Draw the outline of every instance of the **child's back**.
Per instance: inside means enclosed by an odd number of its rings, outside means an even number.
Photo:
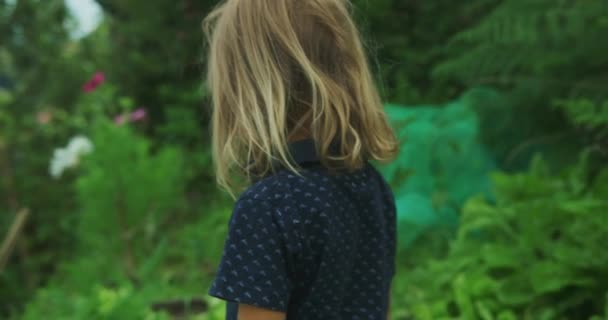
[[[386,183],[369,164],[371,160],[390,161],[397,152],[396,137],[388,124],[378,92],[373,81],[359,33],[351,17],[349,0],[225,0],[209,16],[206,22],[210,43],[208,58],[208,85],[213,104],[212,133],[214,161],[218,183],[231,193],[241,181],[250,186],[239,199],[234,210],[220,268],[210,293],[229,301],[229,320],[240,319],[350,320],[355,319],[384,319],[387,312],[389,285],[394,270],[395,232],[395,210],[391,193]]]
[[[295,162],[302,167],[301,176],[285,170],[257,182],[244,193],[238,201],[230,223],[230,232],[226,245],[226,251],[210,293],[219,298],[287,313],[287,319],[386,319],[389,287],[394,270],[395,240],[395,211],[392,193],[378,172],[369,164],[353,172],[332,173],[322,166],[315,154],[314,144],[310,139],[290,144],[290,150]],[[236,304],[230,304],[229,313],[235,314]]]

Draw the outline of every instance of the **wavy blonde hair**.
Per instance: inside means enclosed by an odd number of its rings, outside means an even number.
[[[373,80],[359,33],[350,13],[351,5],[347,0],[225,0],[205,19],[204,26],[209,43],[207,84],[211,94],[213,107],[212,126],[212,149],[218,184],[232,193],[236,184],[235,175],[245,177],[249,183],[256,176],[263,176],[272,171],[276,162],[296,172],[297,166],[290,157],[288,143],[301,137],[310,137],[314,139],[320,159],[325,166],[352,169],[360,168],[368,160],[388,161],[395,157],[398,146],[393,132],[388,124],[378,92]],[[338,141],[338,152],[330,152],[330,145]]]

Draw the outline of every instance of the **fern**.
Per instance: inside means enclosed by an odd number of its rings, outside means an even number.
[[[608,42],[602,40],[608,30],[608,4],[602,0],[577,1],[523,0],[506,0],[475,27],[463,31],[454,36],[450,42],[451,50],[457,52],[454,58],[447,59],[433,70],[436,77],[456,77],[468,83],[506,82],[515,83],[525,80],[540,80],[563,89],[575,83],[585,82],[584,88],[592,87],[594,92],[606,92],[604,84],[607,75],[608,56],[604,54],[608,48]]]
[[[451,38],[444,52],[450,56],[434,68],[433,74],[436,79],[458,81],[463,85],[481,85],[504,89],[512,103],[503,113],[483,117],[488,125],[481,135],[492,150],[497,148],[504,151],[497,153],[500,159],[508,162],[526,144],[559,134],[571,146],[586,147],[590,145],[601,150],[605,148],[606,124],[601,102],[608,99],[608,43],[605,38],[608,33],[608,2],[603,0],[570,1],[562,0],[505,0],[476,25],[460,32]],[[564,158],[564,150],[542,150],[553,161]],[[498,131],[491,124],[502,120],[496,119],[509,119],[509,129]],[[514,131],[525,132],[518,143],[509,143],[504,137],[512,135]],[[555,101],[560,101],[557,108],[551,108]],[[499,137],[492,141],[486,137]],[[589,103],[600,103],[590,107]]]
[[[604,247],[608,237],[608,226],[605,214],[608,209],[608,170],[603,170],[591,184],[587,182],[589,171],[588,156],[583,156],[580,163],[559,176],[552,176],[546,164],[538,158],[533,163],[529,172],[514,175],[496,174],[494,178],[497,201],[492,204],[481,198],[472,198],[464,207],[458,237],[452,244],[448,257],[416,268],[398,276],[394,296],[402,314],[418,319],[465,319],[469,320],[502,319],[521,319],[525,320],[548,319],[598,319],[605,314],[608,290],[608,255]]]
[[[608,128],[608,100],[601,102],[597,102],[587,99],[574,99],[570,100],[565,100],[556,102],[555,106],[565,111],[574,124],[589,129]]]

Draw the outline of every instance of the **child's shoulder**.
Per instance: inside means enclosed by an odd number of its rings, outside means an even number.
[[[231,228],[237,230],[252,230],[258,229],[271,231],[271,228],[276,228],[275,231],[284,237],[291,249],[295,250],[300,247],[298,235],[301,234],[300,222],[305,214],[311,220],[317,210],[312,210],[312,197],[306,196],[309,191],[305,186],[309,185],[312,178],[316,175],[309,172],[302,172],[298,174],[283,170],[258,181],[251,185],[239,198],[234,208],[231,220]]]
[[[246,201],[260,201],[273,203],[280,202],[286,199],[293,201],[292,197],[297,193],[313,184],[313,181],[320,177],[319,173],[303,170],[298,174],[284,169],[257,181],[247,188],[239,198],[239,202]]]

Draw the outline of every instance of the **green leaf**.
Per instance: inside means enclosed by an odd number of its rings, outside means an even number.
[[[463,274],[459,274],[456,278],[453,283],[453,291],[455,296],[455,300],[458,306],[461,315],[466,319],[475,319],[475,309],[473,304],[472,299],[468,291],[468,278]]]
[[[519,320],[517,316],[511,311],[501,311],[497,317],[496,319],[499,320]]]
[[[480,253],[484,262],[484,265],[488,268],[505,268],[516,269],[521,266],[523,259],[529,258],[528,253],[520,249],[515,244],[506,245],[491,243],[484,243]]]
[[[493,320],[495,319],[492,312],[491,311],[486,305],[484,302],[480,301],[479,301],[475,303],[476,307],[477,310],[480,316],[483,320]]]
[[[565,287],[576,283],[576,279],[569,268],[566,266],[551,262],[539,262],[531,265],[527,273],[532,287],[535,293],[540,294],[544,294],[558,291]]]
[[[497,292],[497,297],[500,302],[507,306],[519,306],[524,305],[533,300],[536,296],[529,282],[528,277],[524,274],[520,273],[506,278],[502,281]]]

